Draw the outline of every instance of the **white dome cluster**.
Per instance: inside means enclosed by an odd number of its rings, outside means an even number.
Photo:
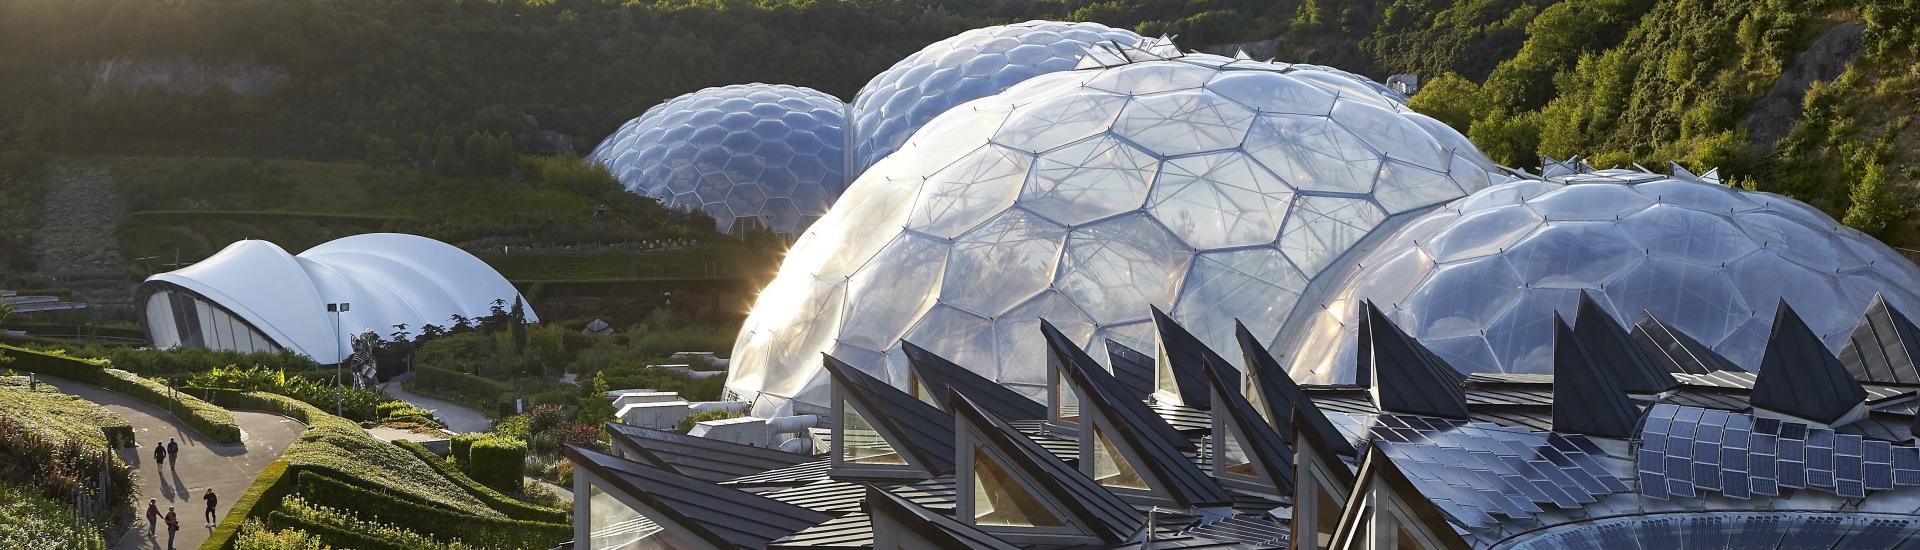
[[[1920,269],[1884,245],[1798,201],[1768,193],[1742,191],[1676,169],[1676,178],[1626,170],[1591,170],[1568,164],[1549,164],[1549,181],[1521,181],[1495,186],[1416,218],[1337,274],[1323,301],[1298,306],[1295,324],[1273,349],[1301,382],[1335,383],[1353,380],[1355,315],[1360,300],[1372,300],[1400,326],[1462,372],[1553,373],[1551,313],[1571,318],[1580,292],[1587,290],[1622,323],[1633,324],[1646,311],[1748,369],[1757,369],[1778,301],[1784,299],[1836,351],[1877,292],[1902,311],[1920,311]]]
[[[621,127],[592,151],[590,159],[607,167],[628,190],[660,200],[669,207],[703,210],[713,216],[722,232],[738,229],[738,220],[751,219],[776,232],[794,235],[825,213],[845,187],[845,105],[835,97],[812,89],[785,85],[747,84],[703,89],[659,104]]]
[[[855,97],[850,117],[853,127],[853,174],[857,175],[900,147],[915,131],[946,110],[972,100],[997,94],[1023,81],[1042,74],[1073,69],[1091,46],[1109,43],[1140,47],[1146,40],[1130,31],[1084,22],[1031,21],[969,30],[921,49],[873,78]]]
[[[1097,350],[1109,338],[1140,349],[1152,349],[1150,306],[1164,307],[1215,349],[1230,350],[1235,317],[1270,342],[1308,283],[1375,227],[1505,180],[1462,136],[1353,76],[1319,68],[1177,53],[1164,41],[1145,48],[1092,49],[1078,70],[1039,75],[1001,93],[952,108],[922,127],[901,148],[862,174],[835,208],[801,237],[773,282],[762,292],[736,344],[728,388],[758,399],[761,413],[781,412],[793,403],[826,403],[823,352],[898,384],[904,383],[903,338],[1011,387],[1037,395],[1046,379],[1038,323],[1043,317]]]

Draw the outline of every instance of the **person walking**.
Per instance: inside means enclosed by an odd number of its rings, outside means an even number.
[[[208,488],[203,498],[206,503],[205,519],[207,527],[212,527],[215,523],[217,517],[216,510],[218,502],[218,498],[213,488]]]
[[[157,524],[160,514],[157,505],[157,499],[150,498],[148,507],[146,511],[146,517],[149,522],[149,538],[153,537],[156,532]]]
[[[154,453],[154,457],[157,466],[164,466],[166,461],[166,445],[156,442]]]
[[[174,540],[179,528],[179,522],[173,507],[169,505],[165,518],[165,522],[169,530],[169,534],[167,548],[169,550],[174,550]]]
[[[173,464],[174,468],[177,468],[178,461],[177,456],[179,451],[179,447],[176,440],[173,438],[169,438],[167,449],[168,458]]]

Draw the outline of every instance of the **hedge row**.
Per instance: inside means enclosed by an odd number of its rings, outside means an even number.
[[[400,522],[421,533],[445,539],[459,539],[475,545],[499,548],[550,548],[572,538],[572,527],[566,524],[480,517],[414,501],[406,495],[367,487],[304,469],[297,476],[297,489],[302,498],[315,504],[355,510],[363,516],[377,521]]]
[[[313,504],[296,495],[287,499],[280,508],[269,515],[269,523],[277,527],[298,529],[319,536],[323,541],[336,547],[363,550],[466,550],[473,548],[462,542],[443,542],[413,530],[390,523],[366,521],[351,511]]]
[[[233,504],[218,526],[214,529],[201,548],[205,550],[226,550],[233,547],[235,539],[248,519],[264,516],[273,511],[293,487],[292,476],[287,475],[290,466],[283,460],[276,460],[263,469],[254,482]]]
[[[512,386],[487,378],[433,367],[416,366],[413,375],[403,385],[407,390],[431,397],[449,401],[490,414],[502,414],[502,410],[511,406]]]
[[[476,440],[471,447],[469,474],[472,479],[492,488],[517,492],[522,490],[523,473],[526,463],[527,443],[517,439],[497,435]]]
[[[168,409],[187,424],[217,442],[225,444],[236,444],[240,442],[240,432],[236,422],[228,411],[201,400],[186,392],[175,391],[162,384],[126,371],[109,368],[105,362],[71,357],[65,355],[0,345],[13,360],[7,368],[27,371],[84,382],[127,395]]]
[[[511,497],[479,483],[451,466],[441,457],[416,442],[402,439],[392,441],[393,444],[415,455],[437,471],[486,504],[514,519],[555,523],[569,523],[567,511],[527,503]]]

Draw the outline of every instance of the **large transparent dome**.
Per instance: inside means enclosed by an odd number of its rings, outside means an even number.
[[[1542,181],[1520,181],[1492,187],[1416,218],[1337,275],[1323,302],[1300,305],[1296,323],[1274,350],[1302,382],[1351,382],[1357,301],[1370,298],[1398,324],[1462,372],[1552,373],[1552,311],[1571,319],[1580,290],[1587,290],[1624,325],[1635,323],[1647,311],[1746,368],[1757,369],[1778,300],[1785,299],[1834,349],[1846,339],[1876,292],[1902,311],[1920,311],[1920,269],[1882,244],[1797,201],[1768,193],[1741,191],[1678,170],[1676,178],[1624,170],[1578,170]]]
[[[733,231],[741,220],[750,219],[779,233],[796,234],[825,213],[845,187],[845,105],[835,97],[808,88],[754,83],[702,89],[664,102],[625,124],[593,150],[589,158],[607,167],[628,190],[658,199],[670,207],[702,209],[715,217],[720,231]]]
[[[871,79],[855,98],[852,111],[854,134],[852,173],[856,175],[894,151],[921,126],[953,106],[1001,92],[1018,83],[1041,74],[1073,69],[1087,48],[1095,44],[1112,42],[1134,47],[1143,44],[1143,38],[1132,32],[1095,23],[1033,21],[971,30],[927,46]]]
[[[1152,50],[1096,51],[1087,69],[1043,75],[941,115],[856,181],[839,204],[796,243],[774,281],[762,292],[735,346],[728,388],[758,399],[763,413],[781,412],[792,401],[824,403],[823,351],[900,385],[904,380],[903,337],[1008,386],[1037,395],[1045,380],[1038,321],[1045,317],[1104,357],[1104,339],[1151,351],[1150,305],[1164,308],[1216,349],[1231,351],[1236,317],[1269,342],[1307,283],[1373,228],[1487,186],[1496,168],[1456,132],[1345,76],[1321,70],[1203,55],[1181,57],[1166,43]]]

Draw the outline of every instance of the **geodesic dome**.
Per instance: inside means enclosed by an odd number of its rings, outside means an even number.
[[[1902,311],[1920,306],[1920,268],[1870,237],[1842,225],[1808,205],[1776,194],[1736,190],[1677,168],[1675,178],[1637,171],[1577,169],[1574,164],[1549,164],[1549,181],[1518,181],[1491,187],[1414,219],[1352,265],[1327,274],[1331,283],[1323,302],[1299,305],[1294,323],[1273,350],[1303,384],[1352,382],[1358,301],[1369,298],[1404,329],[1461,372],[1553,373],[1551,313],[1572,319],[1580,290],[1586,290],[1625,327],[1637,322],[1645,311],[1744,367],[1757,370],[1778,301],[1784,298],[1834,350],[1846,339],[1877,292]]]
[[[852,174],[857,175],[895,150],[920,127],[953,106],[1001,92],[1018,83],[1041,74],[1072,69],[1089,46],[1110,42],[1139,47],[1146,40],[1131,31],[1111,28],[1097,23],[1035,21],[970,30],[923,48],[874,77],[857,94],[850,113],[854,132]]]
[[[1003,93],[962,105],[936,118],[903,147],[859,177],[839,204],[795,243],[775,280],[762,292],[735,346],[728,388],[759,401],[760,414],[782,413],[791,402],[823,404],[827,378],[819,355],[824,352],[900,385],[905,381],[902,337],[1008,386],[1037,395],[1045,380],[1039,319],[1046,318],[1104,358],[1106,338],[1143,350],[1153,350],[1150,305],[1161,306],[1218,350],[1230,350],[1236,316],[1267,342],[1310,280],[1376,226],[1487,186],[1497,170],[1457,132],[1343,76],[1284,65],[1201,55],[1181,57],[1168,46],[1150,51],[1127,49],[1090,56],[1091,68],[1037,76]]]
[[[608,168],[628,190],[658,199],[670,207],[703,210],[714,216],[721,231],[734,231],[737,219],[751,218],[777,233],[796,234],[826,212],[845,187],[844,104],[835,97],[808,88],[757,83],[708,88],[674,98],[652,108],[624,125],[599,145],[588,157]]]

